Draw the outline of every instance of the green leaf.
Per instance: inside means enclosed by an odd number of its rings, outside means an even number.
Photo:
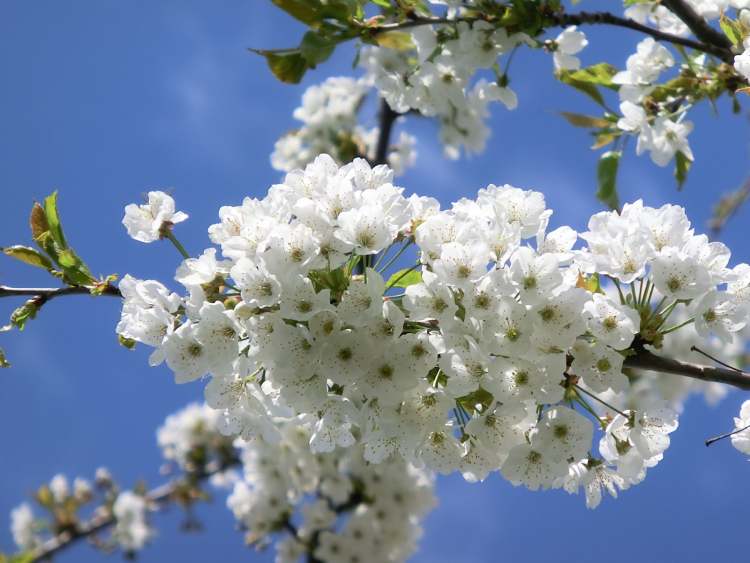
[[[619,87],[613,83],[611,79],[618,70],[608,63],[600,63],[589,67],[574,71],[561,71],[558,75],[558,79],[562,82],[571,86],[586,94],[599,104],[604,106],[604,100],[598,88],[600,86],[616,90]]]
[[[615,210],[619,208],[619,200],[616,188],[616,181],[621,153],[620,151],[606,151],[600,158],[597,169],[598,190],[596,194],[597,198],[611,209]]]
[[[406,269],[403,269],[396,272],[391,276],[386,284],[386,287],[396,287],[405,288],[418,283],[422,283],[422,276],[421,272],[415,269],[410,271],[410,267]]]
[[[403,32],[392,31],[390,32],[380,33],[375,36],[375,40],[379,46],[391,49],[402,51],[414,49],[414,45],[410,34]]]
[[[599,63],[588,67],[574,71],[567,71],[570,77],[574,80],[606,87],[614,90],[618,90],[618,86],[612,82],[612,77],[617,73],[617,69],[612,65],[608,63]]]
[[[381,7],[386,8],[392,8],[392,6],[390,0],[369,0],[373,3]]]
[[[319,2],[315,0],[272,0],[273,4],[283,10],[296,19],[308,25],[313,26],[321,21],[320,6]]]
[[[6,356],[3,349],[1,347],[0,350],[0,368],[7,368],[11,367],[11,365],[7,360]]]
[[[681,189],[687,177],[688,172],[692,164],[692,160],[691,160],[681,152],[677,152],[675,156],[675,177],[677,181],[678,185],[678,189]]]
[[[21,261],[27,264],[49,270],[53,270],[53,264],[48,258],[36,250],[30,247],[19,245],[14,245],[14,246],[2,248],[2,252],[6,255]]]
[[[721,29],[733,45],[737,46],[743,44],[743,30],[739,21],[732,20],[722,13],[719,21]]]
[[[27,321],[35,318],[39,308],[38,302],[34,299],[29,300],[23,305],[14,310],[10,318],[11,324],[22,331],[24,328]]]
[[[49,231],[57,244],[60,248],[64,249],[68,247],[62,228],[57,208],[57,190],[45,199],[43,205],[46,219],[49,226]]]
[[[337,41],[313,31],[308,31],[304,36],[300,46],[300,53],[307,63],[308,67],[312,68],[328,59],[335,48]]]
[[[37,239],[50,230],[43,207],[39,203],[35,202],[30,215],[29,222],[32,234],[32,238]]]
[[[612,124],[607,120],[603,118],[568,112],[560,112],[561,115],[571,124],[578,127],[589,128],[602,128],[607,127]]]
[[[585,276],[579,272],[576,287],[584,289],[589,292],[594,293],[604,293],[601,287],[600,282],[599,276],[597,273],[587,276]]]
[[[576,80],[569,76],[565,70],[559,76],[560,81],[584,93],[590,97],[596,102],[603,107],[605,106],[604,100],[596,85],[587,82]]]
[[[299,83],[309,67],[307,61],[298,49],[282,51],[267,51],[263,50],[249,49],[250,51],[265,57],[268,65],[273,74],[282,82],[294,84]]]
[[[125,337],[119,334],[118,335],[118,340],[119,344],[127,349],[131,350],[135,348],[136,344],[137,344],[135,340]]]
[[[62,268],[64,273],[63,280],[72,285],[89,285],[97,281],[86,265],[72,249],[68,248],[58,253],[58,262]]]

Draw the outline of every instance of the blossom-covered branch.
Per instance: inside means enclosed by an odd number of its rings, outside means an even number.
[[[584,12],[575,13],[555,12],[550,12],[544,15],[556,27],[561,27],[583,25],[607,25],[629,29],[640,32],[657,40],[693,49],[731,61],[733,54],[725,42],[716,43],[712,42],[697,41],[653,28],[630,19],[617,16],[609,12]],[[471,23],[481,21],[492,21],[482,16],[448,18],[440,17],[416,17],[407,21],[381,25],[373,28],[373,33],[382,33],[428,25],[443,25],[461,22]]]
[[[76,525],[73,529],[67,530],[43,542],[26,554],[29,562],[45,561],[79,541],[86,539],[99,533],[116,524],[117,520],[114,511],[105,507],[102,507],[89,519]],[[163,484],[147,492],[143,497],[150,507],[162,508],[175,500],[176,493],[185,486],[185,478],[180,477]],[[190,475],[191,484],[197,484],[206,480],[239,464],[239,458],[222,464],[215,462],[210,464],[199,473]]]
[[[120,491],[107,470],[97,470],[96,490],[104,492],[104,501],[87,520],[78,520],[78,509],[94,500],[95,492],[85,479],[76,478],[72,492],[64,475],[57,475],[36,493],[36,500],[53,518],[51,538],[45,539],[29,503],[22,504],[11,513],[11,529],[19,550],[18,559],[28,563],[45,560],[85,538],[105,552],[117,548],[132,556],[155,538],[148,513],[176,503],[188,509],[192,503],[208,498],[201,486],[208,479],[215,488],[232,489],[226,504],[237,519],[247,544],[261,549],[274,540],[279,561],[346,561],[365,550],[372,561],[394,562],[405,561],[414,550],[421,531],[420,520],[434,505],[433,476],[394,457],[374,466],[363,463],[358,449],[343,449],[313,456],[308,448],[309,434],[300,420],[278,420],[271,424],[277,433],[277,442],[256,441],[239,445],[220,433],[226,422],[217,411],[204,405],[192,404],[168,417],[156,435],[168,464],[178,466],[185,474],[152,490]],[[110,527],[114,528],[108,540],[98,536]],[[189,525],[197,524],[188,511]]]

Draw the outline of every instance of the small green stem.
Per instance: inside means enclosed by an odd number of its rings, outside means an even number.
[[[380,273],[384,273],[403,253],[415,240],[411,237],[388,262],[384,265],[380,271]]]
[[[385,291],[387,291],[391,288],[408,274],[412,271],[421,266],[421,264],[416,264],[410,268],[406,270],[385,288]]]
[[[613,277],[609,277],[614,283],[617,289],[621,302],[621,304],[625,304],[626,302],[619,282],[620,281]]]
[[[178,251],[185,259],[190,259],[190,254],[186,250],[183,245],[179,242],[170,229],[165,229],[165,237],[171,241]]]
[[[665,335],[675,331],[694,322],[694,318],[691,318],[677,325],[671,327],[662,331],[661,332],[662,335]]]
[[[629,417],[625,413],[606,402],[602,399],[580,387],[580,386],[574,383],[575,390],[582,392],[588,396],[599,402],[608,408],[621,415],[627,418]]]

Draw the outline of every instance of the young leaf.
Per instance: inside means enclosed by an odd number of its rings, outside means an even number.
[[[574,126],[586,128],[602,128],[607,127],[612,124],[605,119],[593,116],[590,116],[576,113],[566,112],[559,112],[568,122]]]
[[[22,332],[27,321],[35,318],[39,309],[39,305],[35,298],[32,298],[23,305],[14,310],[10,318],[11,324],[15,326]]]
[[[53,264],[48,258],[36,250],[30,247],[19,245],[14,245],[14,246],[2,248],[2,252],[6,255],[21,261],[27,264],[49,270],[53,270]]]
[[[68,247],[66,240],[64,236],[57,208],[57,190],[45,199],[43,204],[45,216],[49,227],[49,231],[57,244],[62,250]]]
[[[312,68],[329,58],[336,46],[336,41],[330,38],[313,31],[308,31],[304,36],[300,46],[300,52],[302,56],[307,62],[307,66]]]
[[[380,33],[375,36],[375,40],[380,46],[396,50],[403,51],[413,49],[414,47],[410,34],[403,32],[390,31],[392,32]]]
[[[30,215],[29,222],[32,234],[32,238],[36,240],[40,238],[45,233],[49,231],[49,227],[44,210],[40,204],[35,202]]]
[[[313,26],[320,22],[322,18],[320,11],[320,5],[318,1],[302,0],[271,0],[274,4],[296,19],[308,25]]]
[[[682,152],[677,152],[675,156],[675,177],[677,181],[678,185],[678,189],[681,189],[687,177],[687,174],[693,162],[685,156]]]
[[[250,49],[252,51],[265,57],[268,65],[274,75],[283,82],[295,84],[300,82],[308,67],[307,61],[298,49],[284,52],[274,52]]]
[[[559,80],[564,83],[584,93],[590,97],[600,105],[604,107],[604,100],[596,85],[587,82],[574,79],[569,71],[562,71],[559,75]]]
[[[422,273],[416,269],[411,271],[408,269],[403,269],[396,272],[391,276],[386,284],[386,287],[396,287],[405,288],[418,283],[422,281]]]
[[[737,46],[743,44],[743,31],[740,22],[732,20],[722,13],[719,21],[721,29],[733,45]]]
[[[611,209],[615,210],[619,208],[619,200],[616,188],[616,179],[621,155],[621,151],[606,151],[600,158],[597,169],[598,190],[596,194],[597,198]]]

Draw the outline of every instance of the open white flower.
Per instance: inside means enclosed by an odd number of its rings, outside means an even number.
[[[148,243],[153,242],[161,238],[163,234],[163,229],[168,228],[187,219],[188,215],[182,212],[175,212],[175,203],[172,197],[161,191],[149,191],[148,196],[148,202],[142,205],[130,204],[125,207],[125,215],[122,222],[131,238],[141,242]]]

